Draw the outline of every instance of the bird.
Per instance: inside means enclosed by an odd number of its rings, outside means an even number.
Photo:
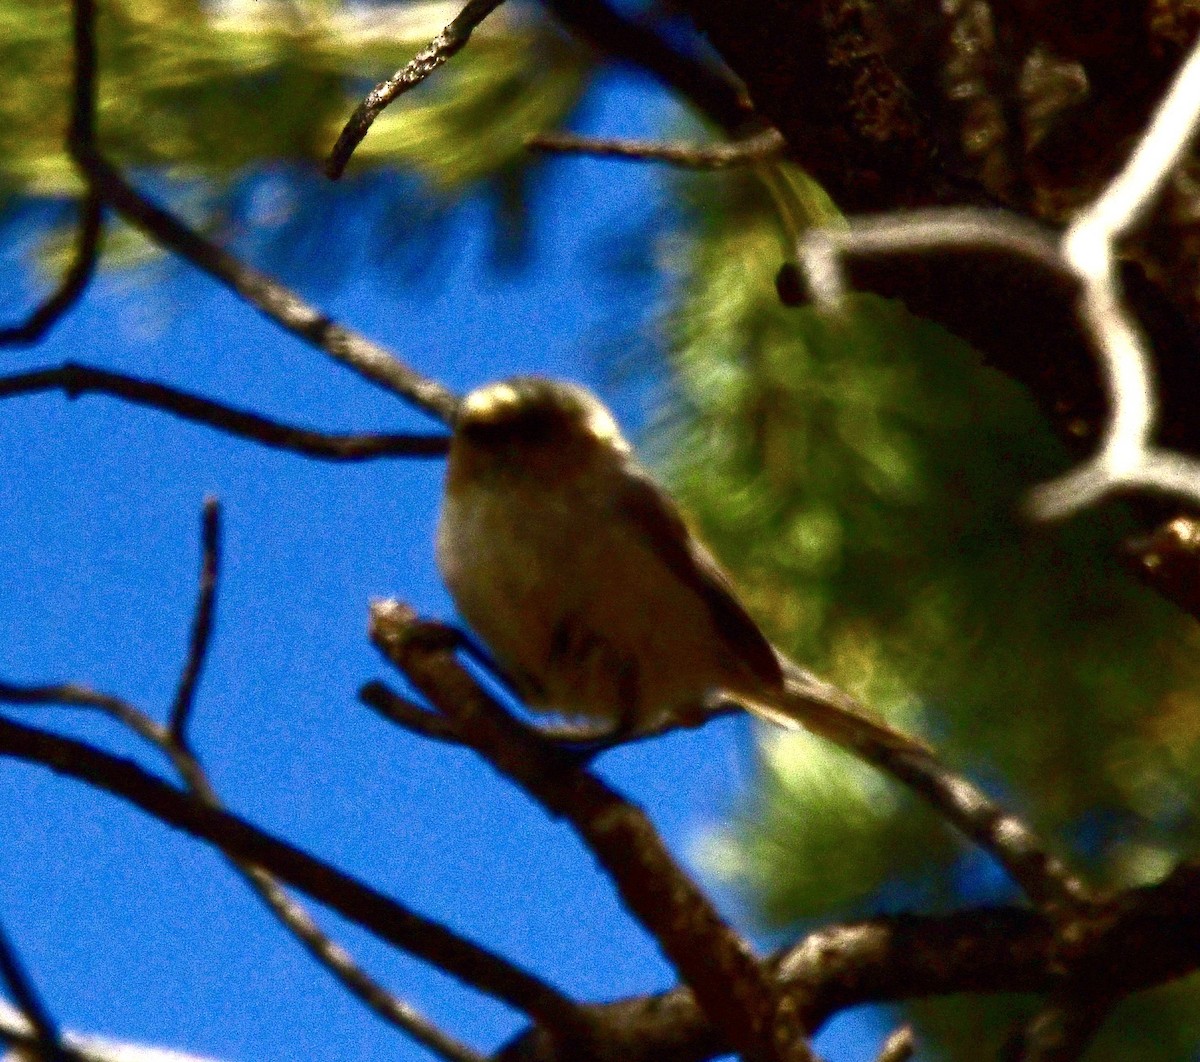
[[[806,729],[860,754],[924,753],[927,746],[873,718],[848,694],[794,663],[774,647],[738,598],[731,579],[689,526],[676,502],[640,463],[609,409],[588,389],[573,383],[532,374],[484,384],[462,398],[454,418],[436,545],[437,564],[460,615],[482,642],[507,682],[530,709],[590,722],[596,735],[614,743],[709,719],[714,704],[732,704],[786,729]]]

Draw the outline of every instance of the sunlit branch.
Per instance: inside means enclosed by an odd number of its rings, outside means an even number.
[[[885,1041],[876,1057],[875,1062],[907,1062],[914,1055],[916,1048],[916,1039],[911,1026],[902,1025],[891,1033]]]
[[[42,1062],[67,1062],[67,1057],[61,1046],[59,1031],[34,985],[2,923],[0,923],[0,976],[32,1030],[34,1047]]]
[[[1122,301],[1116,243],[1143,217],[1195,135],[1200,116],[1200,45],[1197,41],[1124,168],[1089,207],[1077,216],[1062,238],[1062,254],[1083,286],[1079,315],[1100,360],[1111,403],[1109,420],[1098,453],[1085,465],[1038,489],[1032,503],[1046,517],[1066,516],[1116,488],[1147,486],[1200,502],[1200,462],[1182,455],[1159,452],[1151,446],[1157,409],[1154,381],[1144,337]]]
[[[173,743],[183,747],[187,746],[186,732],[200,676],[204,666],[211,640],[219,575],[220,553],[220,503],[215,497],[205,499],[202,520],[202,560],[187,654],[170,713],[168,732]]]
[[[771,129],[747,139],[728,143],[705,144],[671,143],[644,140],[595,138],[566,133],[541,133],[527,138],[526,147],[532,150],[621,160],[664,163],[681,168],[714,170],[746,165],[779,155],[785,145],[782,136],[777,130]]]
[[[328,177],[336,180],[342,175],[355,149],[365,137],[378,115],[390,104],[423,81],[467,44],[475,28],[505,0],[469,0],[461,11],[425,48],[419,51],[406,65],[390,77],[377,84],[358,106],[342,130],[327,160],[325,170]]]
[[[441,457],[448,449],[448,437],[442,434],[336,434],[313,431],[288,425],[135,376],[69,362],[62,365],[0,377],[0,398],[61,390],[70,399],[88,393],[104,394],[157,410],[275,449],[282,450],[321,460],[351,462],[398,457]]]

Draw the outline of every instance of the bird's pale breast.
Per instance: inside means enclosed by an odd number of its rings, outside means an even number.
[[[565,488],[539,491],[517,501],[510,492],[472,484],[446,500],[438,535],[438,564],[463,616],[510,674],[532,706],[624,725],[649,725],[695,707],[714,688],[740,689],[749,685],[745,667],[714,629],[710,613],[694,591],[672,573],[639,534],[635,523],[614,517],[608,494],[591,481],[587,495]]]

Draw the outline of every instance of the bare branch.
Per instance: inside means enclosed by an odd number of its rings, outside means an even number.
[[[451,421],[458,400],[446,387],[408,367],[383,347],[331,319],[303,301],[296,293],[203,237],[133,189],[104,158],[94,155],[82,158],[103,197],[128,222],[225,284],[281,327],[314,346],[368,380],[405,399],[444,422]]]
[[[1200,868],[1186,864],[1158,885],[1127,890],[1106,902],[1089,917],[1080,938],[1081,946],[1064,971],[1062,941],[1046,918],[1027,908],[983,907],[937,916],[909,915],[887,916],[818,928],[771,960],[779,984],[812,1032],[834,1015],[855,1006],[959,994],[1054,993],[1069,975],[1085,990],[1102,990],[1110,999],[1165,983],[1200,969],[1200,920],[1194,916],[1200,900]],[[704,1062],[729,1053],[729,1044],[704,1016],[691,990],[681,987],[658,995],[625,999],[592,1008],[597,1018],[616,1038],[613,1056],[625,1062]],[[500,1062],[572,1062],[571,1054],[550,1042],[539,1030],[530,1030],[499,1053]]]
[[[95,270],[103,227],[103,213],[101,199],[92,191],[88,191],[81,200],[75,251],[71,264],[64,273],[56,289],[18,325],[0,328],[0,346],[13,345],[29,345],[39,342],[77,302],[88,286]]]
[[[1192,140],[1200,119],[1200,41],[1196,42],[1124,169],[1112,180],[1102,195],[1075,219],[1062,238],[1062,255],[1083,285],[1079,314],[1099,356],[1113,407],[1099,452],[1092,460],[1058,480],[1040,487],[1033,498],[1033,507],[1048,519],[1068,515],[1122,486],[1146,486],[1200,502],[1200,461],[1156,449],[1152,446],[1156,415],[1156,398],[1148,351],[1141,333],[1122,303],[1116,244],[1143,217]]]
[[[202,561],[188,651],[169,718],[169,733],[172,741],[183,748],[187,746],[186,731],[198,683],[211,641],[220,563],[220,503],[214,496],[205,499],[202,520]]]
[[[0,701],[16,705],[32,705],[63,706],[95,708],[133,730],[145,739],[157,743],[153,723],[136,709],[120,698],[93,690],[86,685],[75,683],[28,685],[0,681]]]
[[[976,909],[946,916],[897,916],[821,928],[771,962],[779,983],[808,1028],[815,1029],[834,1013],[859,1004],[965,992],[1000,993],[1054,992],[1068,976],[1085,991],[1102,986],[1109,999],[1167,982],[1200,968],[1200,922],[1194,915],[1200,900],[1200,866],[1183,865],[1159,885],[1129,890],[1103,902],[1085,917],[1066,970],[1061,942],[1049,922],[1032,911],[1013,908]],[[452,956],[466,946],[469,958],[442,963],[407,944],[415,915],[351,879],[347,890],[338,871],[226,814],[197,807],[197,802],[129,763],[83,745],[0,719],[0,753],[44,765],[113,793],[233,854],[264,865],[362,926],[487,991],[465,968],[480,960],[488,970],[499,959],[485,952],[482,961],[473,956],[474,946],[450,934]],[[588,1032],[616,1038],[626,1062],[698,1062],[728,1052],[728,1040],[702,1016],[691,990],[678,989],[659,997],[626,1000],[575,1012],[573,1005],[543,986]],[[107,704],[106,699],[75,686],[5,688],[25,703],[48,700],[51,691],[72,703]],[[510,1057],[557,1059],[579,1058],[578,1041],[549,1046],[535,1033],[543,1050]],[[517,970],[509,992],[525,998],[524,971]],[[433,948],[447,930],[435,924]],[[565,1026],[547,1020],[547,1033]],[[558,775],[560,784],[571,785],[574,779]]]
[[[420,637],[420,624],[414,612],[395,601],[379,601],[371,606],[371,637],[379,649],[454,726],[462,740],[555,816],[566,821],[586,844],[609,875],[628,910],[647,928],[712,1020],[736,1050],[755,1059],[813,1059],[793,1009],[782,1006],[769,976],[743,939],[722,920],[709,901],[674,861],[644,814],[579,764],[578,760],[511,716],[480,687],[450,652]]]
[[[365,684],[359,692],[359,700],[389,721],[419,735],[435,740],[462,745],[462,740],[453,724],[442,715],[428,710],[396,693],[383,683],[376,681]]]
[[[153,381],[69,361],[63,365],[0,377],[0,398],[60,390],[70,399],[88,393],[106,394],[273,448],[320,460],[353,462],[396,457],[441,457],[448,449],[448,437],[442,434],[334,434],[313,431],[284,424],[250,412],[230,407]]]
[[[798,259],[803,266],[812,297],[822,308],[837,312],[843,303],[848,289],[842,260],[845,255],[880,255],[949,249],[999,251],[1028,258],[1057,272],[1070,274],[1058,252],[1053,235],[1042,227],[1006,211],[967,207],[919,210],[851,219],[844,225],[811,230],[805,234],[798,248]]]
[[[532,136],[526,140],[526,148],[537,151],[581,154],[601,158],[649,162],[661,162],[682,168],[714,170],[746,165],[780,156],[785,145],[777,130],[769,129],[759,134],[736,142],[710,144],[670,143],[628,139],[601,139],[566,133],[545,133]]]
[[[342,130],[326,162],[325,172],[330,179],[336,180],[342,175],[355,149],[365,137],[378,115],[390,104],[423,81],[467,44],[475,28],[501,4],[504,0],[468,0],[463,9],[426,47],[422,49],[402,68],[390,77],[377,84],[358,106]]]
[[[34,1047],[42,1062],[67,1062],[67,1058],[61,1046],[59,1032],[32,982],[2,924],[0,922],[0,975],[16,1003],[32,1028],[34,1035]]]
[[[591,1036],[591,1024],[574,1003],[540,978],[446,927],[415,912],[364,883],[234,815],[170,785],[133,763],[82,743],[0,717],[0,755],[43,766],[126,800],[154,817],[209,844],[235,859],[259,866],[383,940],[439,968],[473,988],[510,1005],[569,1041],[584,1042]]]
[[[445,422],[452,420],[458,398],[441,384],[416,372],[381,346],[326,317],[285,286],[199,235],[172,215],[137,192],[104,157],[96,144],[94,128],[96,61],[94,0],[73,0],[74,57],[76,73],[76,98],[69,142],[71,155],[88,180],[94,192],[126,221],[226,285],[271,320],[354,371]]]

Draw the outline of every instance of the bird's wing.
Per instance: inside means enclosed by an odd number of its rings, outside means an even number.
[[[716,630],[736,656],[764,683],[777,687],[783,680],[779,660],[774,649],[739,601],[729,578],[713,556],[690,531],[673,499],[640,468],[631,466],[617,501],[618,515],[634,524],[651,550],[683,584],[693,592],[707,610]]]

